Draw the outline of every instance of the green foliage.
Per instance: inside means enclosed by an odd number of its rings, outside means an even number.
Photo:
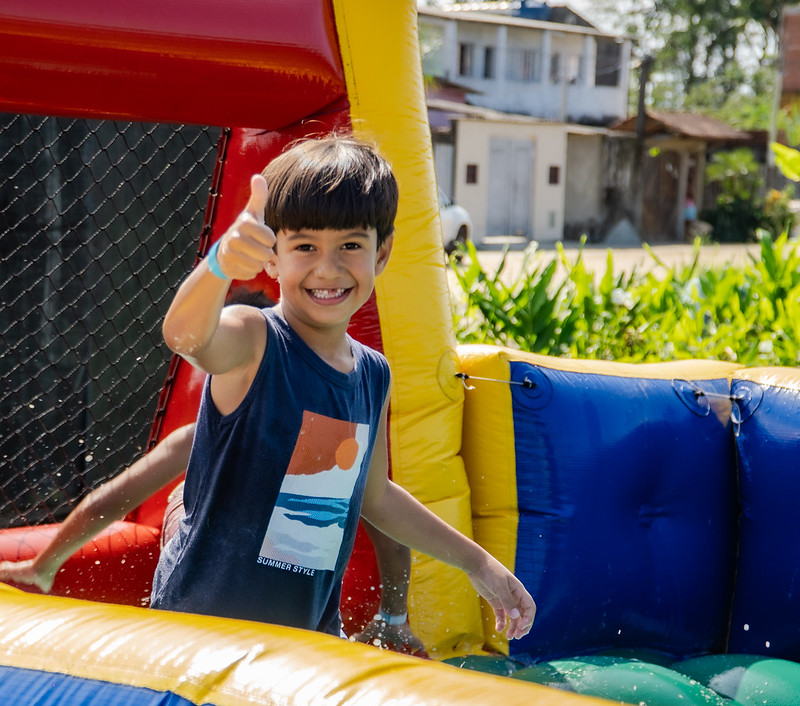
[[[793,181],[800,181],[800,151],[790,147],[774,142],[771,147],[775,155],[776,165],[785,177]]]
[[[736,64],[728,66],[722,76],[713,76],[701,82],[696,82],[686,94],[680,94],[678,105],[683,111],[708,115],[741,130],[765,130],[769,128],[773,109],[774,68],[770,63],[749,74]]]
[[[791,146],[800,144],[800,100],[795,99],[785,106],[778,112],[777,119],[779,130],[783,132],[787,144]]]
[[[660,109],[708,114],[741,129],[768,129],[772,112],[772,102],[779,20],[785,0],[742,0],[735,2],[711,0],[595,0],[586,7],[588,17],[603,20],[607,27],[635,38],[633,65],[644,55],[656,57],[647,92],[648,106]],[[630,112],[636,112],[638,77],[631,81]]]
[[[670,269],[650,250],[656,269],[614,275],[612,250],[608,251],[605,273],[597,280],[584,266],[581,249],[573,265],[561,246],[553,258],[534,260],[535,245],[525,252],[521,275],[509,284],[504,276],[505,255],[497,272],[489,273],[480,266],[474,244],[466,243],[461,262],[454,258],[450,261],[461,290],[455,297],[454,322],[459,342],[497,344],[537,353],[567,357],[642,362],[695,358],[729,360],[748,365],[797,365],[800,361],[800,247],[789,241],[785,233],[774,240],[768,232],[759,233],[760,256],[743,267],[717,266],[705,268],[698,266],[700,242],[696,241],[693,263]]]
[[[763,229],[771,233],[774,238],[784,232],[789,232],[795,225],[796,217],[790,208],[789,200],[794,196],[794,188],[792,184],[779,191],[772,189],[762,196],[763,181],[760,175],[760,168],[750,149],[742,148],[715,154],[707,166],[706,176],[709,182],[719,184],[720,192],[714,209],[702,215],[713,227],[714,240],[725,242],[742,242],[754,239],[758,230]],[[789,148],[773,145],[778,165],[787,177],[791,178],[787,169],[800,166],[792,161]]]
[[[770,189],[763,200],[761,218],[761,226],[774,236],[784,232],[791,232],[797,223],[797,215],[791,207],[790,201],[794,195],[794,185],[792,184],[779,191],[775,189]]]
[[[722,191],[721,199],[750,201],[754,199],[758,190],[763,182],[759,173],[759,165],[754,156],[752,150],[744,148],[715,153],[708,164],[706,174],[707,180],[712,183],[719,183]]]

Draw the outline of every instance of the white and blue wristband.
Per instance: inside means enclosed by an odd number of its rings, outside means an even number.
[[[381,621],[391,626],[397,626],[405,624],[408,618],[407,612],[397,615],[392,615],[381,610],[374,616],[375,620]]]
[[[220,244],[219,240],[213,244],[207,255],[207,261],[210,272],[218,278],[228,281],[232,280],[222,271],[217,256],[217,252]]]

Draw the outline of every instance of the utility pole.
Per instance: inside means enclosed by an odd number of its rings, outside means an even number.
[[[643,186],[644,137],[646,124],[646,115],[645,102],[646,90],[654,60],[653,56],[647,55],[641,59],[640,71],[638,101],[636,121],[636,136],[634,146],[634,155],[632,173],[631,207],[635,229],[641,240],[641,235],[643,208],[643,197],[644,193]]]
[[[774,71],[774,77],[773,96],[768,133],[766,157],[767,165],[767,172],[766,187],[773,187],[779,183],[774,153],[771,146],[777,140],[778,128],[778,121],[781,105],[785,54],[784,41],[784,8],[781,6],[778,27],[778,55]]]

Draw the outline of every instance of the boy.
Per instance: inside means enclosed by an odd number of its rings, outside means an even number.
[[[169,348],[208,373],[185,488],[186,517],[175,540],[162,553],[153,586],[153,607],[259,620],[339,634],[339,590],[359,515],[393,539],[465,570],[477,590],[494,608],[497,625],[511,639],[528,634],[536,606],[520,582],[488,553],[445,523],[388,478],[386,434],[389,372],[385,358],[346,335],[351,316],[366,302],[391,253],[398,192],[392,169],[373,148],[352,138],[334,137],[298,143],[251,180],[251,197],[245,209],[179,289],[164,320],[164,336]],[[232,279],[251,280],[263,270],[281,283],[281,302],[272,310],[222,306]]]

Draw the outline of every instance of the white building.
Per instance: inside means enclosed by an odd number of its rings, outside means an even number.
[[[604,126],[626,118],[631,43],[627,38],[603,32],[564,5],[550,5],[540,2],[512,2],[494,1],[418,8],[424,72],[439,79],[440,90],[429,91],[429,108],[437,173],[441,188],[471,212],[477,240],[485,236],[519,235],[545,243],[559,240],[578,223],[602,220]]]

